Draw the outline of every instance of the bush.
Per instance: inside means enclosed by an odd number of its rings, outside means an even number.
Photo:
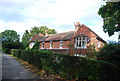
[[[11,53],[14,57],[15,56],[19,58],[20,56],[20,50],[18,49],[11,49]]]
[[[62,54],[55,53],[50,51],[36,50],[22,50],[19,52],[16,50],[12,50],[14,56],[14,53],[17,57],[16,52],[17,53],[19,53],[18,55],[20,54],[20,56],[18,56],[18,58],[19,57],[25,61],[29,62],[29,63],[34,65],[41,69],[42,69],[49,73],[60,76],[63,78],[70,80],[72,79],[85,80],[90,80],[97,81],[108,80],[119,79],[120,68],[119,68],[116,66],[106,62],[98,60],[92,60],[88,58],[79,57],[66,55]]]
[[[119,63],[120,59],[119,61],[120,57],[120,44],[119,44],[115,42],[110,42],[110,43],[105,45],[104,47],[100,49],[99,54],[97,57],[100,61],[101,60],[109,62],[114,64],[120,67],[120,61]]]
[[[21,49],[23,44],[20,42],[3,42],[2,45],[2,51],[9,54],[11,53],[11,49]]]

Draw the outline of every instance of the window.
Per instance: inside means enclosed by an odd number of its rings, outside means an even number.
[[[98,41],[98,48],[100,48],[100,41]]]
[[[87,38],[85,37],[76,37],[75,42],[75,47],[78,48],[86,48],[87,39],[86,41]]]
[[[50,48],[52,48],[53,44],[52,46],[52,41],[50,41]]]
[[[60,41],[60,48],[63,48],[63,41]]]
[[[44,48],[44,42],[42,42],[42,48]]]

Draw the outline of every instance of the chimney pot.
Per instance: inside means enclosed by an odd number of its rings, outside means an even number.
[[[74,23],[75,29],[75,33],[80,27],[81,26],[79,21]]]

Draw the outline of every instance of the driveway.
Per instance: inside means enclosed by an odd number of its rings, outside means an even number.
[[[24,66],[23,66],[15,59],[11,56],[9,56],[9,55],[4,53],[3,55],[0,51],[0,55],[2,58],[2,77],[3,81],[5,79],[43,79],[41,77],[25,69]],[[1,68],[1,64],[0,66]]]

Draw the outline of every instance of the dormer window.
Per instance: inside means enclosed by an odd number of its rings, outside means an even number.
[[[50,48],[52,48],[53,47],[52,42],[51,40],[50,42]]]
[[[60,48],[63,48],[63,41],[60,41]]]

